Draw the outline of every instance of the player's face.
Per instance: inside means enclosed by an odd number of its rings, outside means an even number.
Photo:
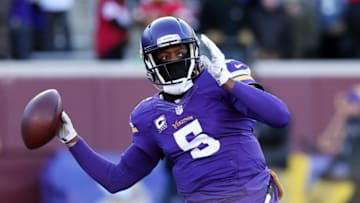
[[[183,44],[178,44],[180,45],[175,45],[164,48],[157,51],[156,50],[155,56],[155,60],[156,64],[159,64],[158,71],[159,73],[165,81],[173,81],[182,78],[186,78],[188,74],[189,69],[189,65],[187,65],[187,61],[183,60],[190,57],[189,56],[189,51],[188,46]]]
[[[188,56],[188,51],[187,47],[183,44],[179,45],[176,45],[172,46],[159,50],[156,54],[156,61],[158,61],[160,63],[164,63],[174,61],[181,59],[182,59]]]

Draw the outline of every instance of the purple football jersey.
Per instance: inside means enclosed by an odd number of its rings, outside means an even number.
[[[234,96],[224,88],[219,87],[208,71],[204,70],[196,79],[193,86],[177,104],[164,100],[157,94],[141,102],[133,111],[130,118],[130,124],[133,130],[133,143],[144,151],[155,160],[159,160],[166,156],[174,162],[173,173],[179,193],[183,195],[187,202],[217,202],[221,199],[229,200],[223,202],[263,202],[270,177],[261,148],[253,132],[255,120],[250,118],[247,114],[246,108],[235,102]],[[227,61],[228,68],[232,73],[234,78],[248,84],[252,83],[256,84],[251,76],[248,67],[237,61]]]

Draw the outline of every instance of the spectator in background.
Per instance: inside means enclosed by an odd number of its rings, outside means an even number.
[[[10,53],[12,58],[17,59],[27,59],[31,56],[32,50],[32,23],[31,19],[32,15],[30,4],[28,0],[12,0],[11,9],[9,18],[10,26],[10,40],[12,49]]]
[[[267,59],[278,59],[287,58],[291,57],[292,49],[293,37],[293,30],[289,16],[285,11],[283,6],[280,0],[260,0],[259,5],[252,12],[251,22],[251,26],[255,34],[256,46],[255,54],[256,58]]]
[[[251,13],[251,5],[249,1],[245,0],[229,0],[223,1],[203,0],[200,5],[199,20],[199,32],[204,33],[212,39],[223,51],[229,58],[236,58],[246,63],[251,63],[253,59],[253,49],[254,38],[252,33],[249,28],[249,13]]]
[[[348,4],[347,8],[347,12],[345,20],[347,27],[347,31],[350,41],[351,48],[348,49],[352,51],[349,53],[349,57],[354,58],[360,58],[360,0],[347,0]]]
[[[360,84],[353,86],[348,92],[340,92],[335,98],[335,112],[327,127],[321,136],[318,144],[320,152],[330,157],[326,168],[322,174],[321,173],[323,179],[338,180],[347,180],[352,182],[354,191],[351,192],[350,200],[345,202],[352,203],[356,203],[360,202],[360,165],[358,161],[360,154]]]
[[[352,181],[350,172],[351,165],[348,159],[356,154],[352,154],[352,147],[354,139],[353,135],[351,135],[349,130],[352,120],[357,119],[360,115],[360,106],[356,102],[356,98],[360,101],[358,97],[354,95],[353,88],[348,94],[341,92],[336,95],[334,99],[334,104],[335,110],[329,122],[319,137],[316,147],[315,152],[311,153],[311,158],[313,167],[311,168],[310,172],[308,185],[313,188],[314,191],[320,191],[318,181],[322,182],[322,187],[333,184],[331,193],[334,196],[331,198],[339,200],[336,202],[347,202],[353,193],[354,195]],[[309,200],[312,202],[327,202],[332,201],[316,193],[312,193],[315,195]],[[356,155],[357,159],[360,155]],[[346,190],[343,188],[349,188]],[[360,89],[359,85],[358,92]]]
[[[39,5],[42,10],[45,14],[46,18],[45,30],[46,34],[44,35],[45,51],[71,51],[73,47],[72,46],[72,35],[68,17],[68,15],[72,8],[73,8],[74,0],[39,0]]]
[[[187,5],[185,1],[181,0],[140,0],[138,5],[135,9],[134,13],[134,17],[137,23],[139,23],[142,29],[155,19],[159,17],[168,16],[172,16],[181,18],[188,22],[191,25],[195,27],[197,23],[194,14],[195,10]]]
[[[124,0],[99,0],[97,8],[97,24],[95,40],[96,51],[96,55],[98,59],[123,59],[125,54],[126,49],[129,41],[129,29],[132,24],[132,20],[130,12]]]
[[[295,58],[313,58],[317,56],[319,43],[319,29],[318,16],[315,5],[313,0],[285,0],[284,5],[286,13],[290,16],[293,32],[293,50],[291,56]]]
[[[319,136],[317,141],[314,145],[314,149],[306,154],[295,153],[291,154],[290,167],[288,170],[288,180],[291,180],[288,185],[287,189],[290,203],[316,202],[317,203],[356,203],[360,202],[360,165],[358,161],[360,154],[360,84],[354,86],[347,92],[340,92],[334,98],[334,112],[329,122]]]
[[[327,126],[320,136],[317,145],[318,150],[323,153],[333,155],[340,154],[346,151],[349,152],[346,148],[349,146],[344,144],[350,137],[347,136],[347,127],[348,123],[351,119],[355,118],[360,115],[360,106],[355,103],[358,99],[360,103],[360,97],[356,94],[360,93],[360,86],[358,86],[357,89],[359,92],[355,92],[356,89],[350,91],[347,96],[343,91],[339,93],[335,96],[334,103],[335,111]]]
[[[46,17],[44,11],[40,8],[39,1],[41,0],[30,0],[31,9],[32,15],[32,50],[35,51],[45,51],[46,49],[44,40],[46,36],[45,25],[46,27]]]
[[[348,137],[346,145],[348,145],[349,155],[346,159],[349,163],[350,169],[350,180],[352,180],[354,184],[354,190],[353,195],[348,203],[356,203],[360,202],[360,165],[359,161],[360,153],[360,84],[356,84],[350,91],[349,90],[347,95],[348,107],[350,110],[349,116],[347,120],[346,127],[346,136]]]
[[[320,31],[319,29],[320,34],[319,55],[320,58],[342,58],[347,57],[347,51],[350,48],[346,42],[346,25],[344,21],[344,17],[346,10],[346,0],[318,0],[319,4],[320,26]]]
[[[11,46],[10,48],[9,37],[9,27],[8,16],[10,12],[11,4],[12,1],[10,0],[1,0],[0,7],[0,60],[2,59],[6,59],[10,58]]]

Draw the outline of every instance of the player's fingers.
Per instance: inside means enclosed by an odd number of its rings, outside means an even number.
[[[201,39],[204,44],[208,49],[209,50],[212,57],[212,59],[217,60],[223,60],[225,59],[224,55],[221,50],[217,47],[215,43],[211,40],[204,34],[201,34]]]
[[[200,56],[200,62],[199,60],[200,67],[207,68],[209,68],[212,64],[210,60],[207,56],[203,55]]]
[[[65,123],[71,123],[70,117],[68,115],[64,110],[61,115],[62,121]]]

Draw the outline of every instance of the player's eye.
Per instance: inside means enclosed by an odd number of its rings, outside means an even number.
[[[177,54],[177,58],[183,58],[186,54],[187,53],[180,52]]]
[[[188,50],[186,46],[184,45],[178,45],[160,51],[157,53],[157,57],[156,57],[159,62],[166,62],[173,61],[184,58],[188,55]]]
[[[163,55],[165,54],[161,55],[157,58],[162,62],[165,62],[169,60],[170,57],[167,55]]]
[[[186,53],[180,52],[176,52],[172,53],[164,54],[160,54],[159,53],[158,58],[161,62],[165,62],[172,61],[180,59],[184,57]]]

